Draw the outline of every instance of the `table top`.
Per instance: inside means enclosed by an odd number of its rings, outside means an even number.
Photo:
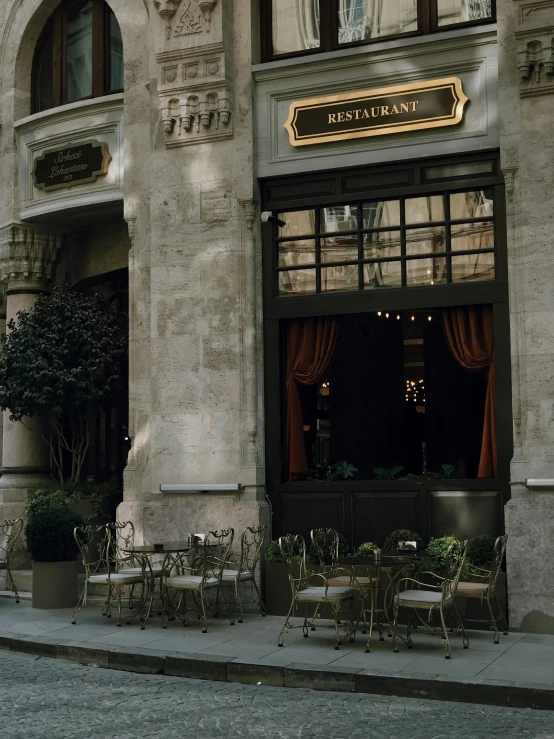
[[[337,561],[337,565],[358,565],[363,566],[396,567],[401,568],[421,561],[422,556],[414,553],[415,554],[404,554],[398,555],[382,554],[378,562],[373,556],[343,557],[339,557]]]
[[[122,550],[129,553],[144,554],[168,553],[185,552],[203,546],[203,542],[196,542],[195,544],[191,544],[187,541],[174,541],[170,542],[165,542],[157,544],[138,545],[126,548]]]

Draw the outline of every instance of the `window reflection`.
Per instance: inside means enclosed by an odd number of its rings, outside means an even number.
[[[67,72],[68,102],[90,97],[92,92],[92,0],[77,0],[68,8],[67,17]]]
[[[380,0],[339,0],[338,21],[338,38],[339,44],[344,44],[381,37],[392,36],[417,31],[418,24],[417,17],[417,0],[388,0],[384,2]]]
[[[319,0],[273,0],[273,53],[277,55],[316,48],[320,47],[320,37]]]
[[[476,21],[489,18],[492,18],[492,4],[491,0],[437,0],[438,22],[439,26]]]

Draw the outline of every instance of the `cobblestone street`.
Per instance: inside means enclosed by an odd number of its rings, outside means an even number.
[[[136,674],[82,666],[72,663],[7,652],[0,652],[0,736],[4,739],[64,739],[93,737],[97,739],[187,739],[195,737],[305,739],[398,739],[405,737],[412,739],[487,739],[491,737],[543,739],[554,739],[554,712],[546,712],[364,695],[328,693],[294,689],[241,685]]]

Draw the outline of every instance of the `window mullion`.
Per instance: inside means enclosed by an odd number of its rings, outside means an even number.
[[[438,0],[419,0],[427,6],[426,11],[427,25],[424,33],[429,33],[438,30]]]
[[[338,0],[320,0],[320,46],[322,51],[328,51],[338,46]]]
[[[67,101],[66,61],[67,57],[66,50],[66,13],[63,6],[57,9],[54,14],[52,20],[52,45],[53,101],[55,107],[61,105]]]

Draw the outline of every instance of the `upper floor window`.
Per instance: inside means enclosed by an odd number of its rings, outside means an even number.
[[[104,0],[65,0],[54,12],[48,21],[39,40],[35,54],[33,73],[33,112],[43,111],[63,104],[123,91],[123,45],[119,25],[113,13]]]
[[[494,21],[496,13],[496,0],[262,0],[265,30],[264,35],[264,56],[266,60],[279,56],[331,50],[358,43],[365,43],[403,36],[431,33],[451,27],[464,26]]]

